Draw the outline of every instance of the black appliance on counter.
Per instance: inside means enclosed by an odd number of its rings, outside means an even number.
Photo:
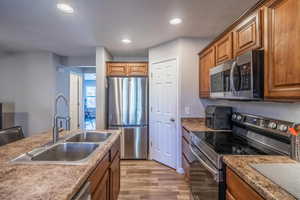
[[[14,104],[12,103],[1,103],[0,101],[0,129],[5,129],[16,126],[15,125],[15,117]]]
[[[225,168],[221,158],[225,155],[279,155],[290,156],[292,153],[292,138],[290,133],[288,132],[289,128],[294,127],[295,123],[246,114],[237,113],[233,113],[231,117],[233,126],[231,132],[191,132],[191,138],[190,149],[194,158],[190,170],[190,186],[192,195],[194,200],[204,199],[209,200],[221,200],[225,199],[226,183]]]
[[[205,112],[205,125],[209,128],[219,130],[230,130],[231,128],[231,121],[232,107],[224,106],[220,106],[210,105],[206,107]]]
[[[253,50],[239,56],[235,60],[231,60],[210,69],[211,88],[210,95],[211,98],[224,99],[247,100],[259,100],[263,98],[264,74],[263,75],[264,63],[264,58],[262,50]]]

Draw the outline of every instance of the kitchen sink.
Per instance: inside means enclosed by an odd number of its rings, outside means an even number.
[[[84,163],[90,156],[95,150],[97,148],[101,145],[100,144],[92,143],[68,143],[64,142],[66,143],[59,143],[51,146],[47,148],[39,148],[27,153],[21,155],[13,160],[11,161],[14,163],[35,163],[56,164],[77,164]]]
[[[99,145],[100,144],[88,143],[61,143],[56,145],[32,157],[31,161],[76,161],[81,160],[89,156]]]
[[[66,142],[94,142],[98,143],[99,142],[103,142],[107,140],[112,134],[111,133],[107,133],[89,132],[84,132],[86,133],[81,133],[73,136],[66,140]]]

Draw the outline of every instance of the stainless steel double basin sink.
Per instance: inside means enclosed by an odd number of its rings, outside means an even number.
[[[95,150],[105,143],[106,140],[112,135],[111,133],[91,132],[85,132],[83,133],[79,133],[71,136],[62,141],[52,145],[38,148],[35,149],[30,152],[25,153],[12,160],[11,162],[16,163],[25,163],[32,164],[36,163],[47,164],[64,164],[69,165],[84,164],[91,156]]]

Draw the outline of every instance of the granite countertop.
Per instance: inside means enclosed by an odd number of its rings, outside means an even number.
[[[205,118],[182,118],[181,121],[183,127],[190,132],[212,132],[223,131],[227,131],[229,130],[216,130],[209,128],[205,125]],[[230,130],[228,131],[230,132]]]
[[[52,133],[49,132],[26,138],[10,144],[0,147],[0,200],[7,200],[17,199],[28,200],[41,200],[39,199],[48,200],[66,200],[71,199],[85,182],[88,177],[111,147],[111,145],[119,138],[119,131],[98,130],[102,132],[109,132],[114,133],[107,141],[105,144],[98,148],[86,163],[79,165],[37,164],[17,164],[9,162],[12,159],[23,153],[27,152],[52,140]],[[63,136],[71,133],[66,131],[59,134]],[[72,131],[73,134],[80,131]]]
[[[278,185],[274,183],[249,165],[250,164],[254,164],[279,163],[283,164],[284,163],[298,163],[288,157],[282,156],[223,156],[223,160],[228,167],[229,167],[247,183],[264,198],[267,200],[293,200],[297,199],[283,189]]]

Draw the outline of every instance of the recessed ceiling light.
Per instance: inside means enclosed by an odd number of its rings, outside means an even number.
[[[57,6],[57,8],[63,12],[70,14],[74,12],[74,10],[69,4],[63,3],[58,3]]]
[[[132,41],[129,39],[123,39],[122,42],[126,44],[130,44]]]
[[[182,19],[178,18],[173,18],[175,19],[172,19],[168,22],[172,25],[176,25],[182,23]]]

